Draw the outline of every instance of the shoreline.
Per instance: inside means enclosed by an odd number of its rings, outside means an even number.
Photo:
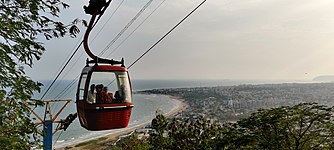
[[[134,131],[137,129],[138,129],[142,128],[151,123],[151,120],[135,125],[134,126],[122,129],[119,131],[105,135],[80,142],[62,146],[60,147],[54,148],[57,150],[63,150],[68,149],[75,150],[84,149],[88,149],[90,148],[85,148],[83,147],[88,146],[92,143],[96,142],[101,143],[105,143],[109,141],[112,141],[117,140],[118,137]],[[175,96],[165,95],[171,98],[171,100],[173,100],[178,101],[178,102],[177,106],[172,109],[164,114],[167,117],[171,117],[176,115],[180,113],[185,110],[188,106],[184,101],[184,100],[178,97]]]

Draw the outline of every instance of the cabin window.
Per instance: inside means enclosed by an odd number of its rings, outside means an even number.
[[[87,74],[82,74],[81,81],[80,79],[79,93],[79,100],[83,100],[84,99],[84,95],[85,85],[87,78]]]
[[[89,93],[87,101],[90,103],[120,103],[131,102],[131,90],[127,72],[115,71],[113,72],[93,72],[91,78],[90,82],[90,86],[95,86],[95,88],[93,92],[91,91],[87,92]]]
[[[127,72],[119,72],[115,74],[118,79],[118,87],[119,91],[123,91],[124,97],[124,102],[131,102],[132,97],[131,96],[131,89],[129,80]]]

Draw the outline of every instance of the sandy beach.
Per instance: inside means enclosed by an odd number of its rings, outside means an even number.
[[[69,149],[73,150],[90,149],[95,149],[97,148],[92,148],[92,145],[96,145],[98,143],[105,143],[109,141],[113,141],[117,139],[119,136],[124,135],[131,132],[136,130],[137,129],[142,128],[149,124],[150,124],[151,121],[147,121],[140,124],[130,127],[120,130],[119,132],[113,133],[112,134],[101,137],[95,138],[96,139],[91,139],[87,141],[82,141],[81,143],[77,143],[70,145],[64,147],[56,148],[56,150],[62,150]],[[171,99],[176,100],[180,103],[179,104],[167,113],[164,113],[165,116],[170,117],[171,117],[185,110],[188,106],[183,100],[177,97],[171,96],[169,96]]]

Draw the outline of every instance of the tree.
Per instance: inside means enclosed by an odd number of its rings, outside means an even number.
[[[150,135],[149,142],[152,149],[273,149],[288,150],[292,149],[296,150],[327,149],[329,150],[334,148],[334,120],[333,116],[334,112],[334,108],[316,104],[317,103],[304,103],[293,106],[285,106],[277,108],[267,109],[261,109],[254,113],[250,116],[235,123],[227,123],[221,124],[216,122],[212,122],[204,118],[200,118],[195,120],[166,119],[163,115],[158,115],[152,121],[152,127],[153,131]]]
[[[69,5],[59,0],[0,0],[0,58],[0,96],[1,100],[0,107],[0,147],[3,149],[29,149],[31,146],[40,144],[38,140],[31,141],[32,136],[37,140],[37,131],[36,126],[32,124],[29,115],[29,110],[18,103],[25,101],[31,104],[33,101],[31,100],[33,92],[40,90],[41,83],[33,81],[27,76],[25,75],[24,68],[25,66],[32,67],[34,59],[39,60],[42,54],[45,49],[42,42],[38,38],[44,37],[48,40],[54,38],[63,37],[67,35],[73,36],[80,31],[78,29],[75,25],[78,21],[78,19],[67,25],[57,20],[61,9],[70,7]],[[40,103],[33,103],[37,105]]]
[[[145,150],[150,149],[150,146],[147,140],[145,139],[138,139],[138,135],[134,134],[136,135],[132,135],[121,140],[115,145],[110,146],[107,148],[105,149],[113,149],[118,150],[116,149],[123,150]]]
[[[210,120],[203,117],[193,120],[168,119],[162,115],[157,115],[155,119],[152,120],[152,126],[153,132],[150,133],[149,142],[152,149],[177,149],[181,150],[186,149],[222,149],[228,146],[228,143],[223,143],[219,141],[226,141],[227,136],[226,134],[229,130],[228,124],[220,124],[216,122]]]
[[[244,141],[241,143],[236,143],[237,147],[245,147],[253,149],[293,149],[297,150],[318,149],[334,149],[334,131],[333,108],[313,103],[304,103],[293,106],[287,106],[265,110],[263,109],[259,110],[248,118],[242,120],[238,122],[238,127],[234,128],[239,131],[237,141]]]
[[[122,143],[132,143],[127,148],[135,147],[143,149],[233,149],[247,149],[288,150],[292,149],[297,150],[311,150],[315,149],[328,150],[334,149],[334,107],[329,107],[313,103],[304,103],[293,106],[285,106],[277,108],[267,109],[261,109],[254,113],[250,116],[235,123],[219,123],[202,117],[193,120],[187,119],[169,119],[159,113],[152,121],[152,129],[149,138],[141,141],[133,137]]]

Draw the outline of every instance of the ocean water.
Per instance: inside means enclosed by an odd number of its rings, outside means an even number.
[[[131,117],[130,122],[128,127],[130,127],[141,124],[145,122],[150,121],[155,117],[156,111],[166,113],[178,106],[180,102],[176,100],[174,100],[167,96],[163,95],[153,95],[134,94],[133,97],[134,108],[133,108]],[[55,143],[55,147],[62,147],[73,144],[78,143],[97,138],[118,132],[125,129],[108,130],[104,131],[89,131],[80,126],[79,120],[77,118],[69,127],[66,131],[61,131],[53,136],[53,142]],[[63,113],[63,117],[66,117],[65,114],[74,113],[75,107],[74,102],[65,109]],[[62,118],[61,116],[58,118]]]
[[[164,113],[166,113],[177,107],[180,103],[180,102],[165,95],[157,95],[137,94],[133,94],[133,100],[134,106],[130,120],[129,127],[132,127],[152,120],[155,116],[157,111]],[[102,131],[89,131],[80,126],[79,120],[77,118],[68,128],[66,131],[58,131],[53,137],[54,147],[63,147],[74,144],[94,139],[111,134],[124,130],[125,129],[121,129]],[[133,91],[137,91],[149,89],[164,88],[192,87],[226,85],[230,85],[230,83],[224,81],[220,82],[209,80],[199,80],[201,81],[194,80],[190,81],[176,80],[132,80]],[[56,99],[69,99],[73,100],[65,108],[57,118],[56,120],[65,119],[67,115],[72,114],[76,112],[75,100],[75,96],[77,83],[75,82],[63,80],[64,81],[57,81],[43,98],[43,100]],[[55,115],[61,108],[65,104],[63,101],[58,103],[51,103],[51,114]],[[36,93],[34,98],[39,99],[46,89],[51,82],[49,81],[41,81],[45,86],[41,93]],[[40,116],[44,116],[45,108],[36,108],[35,110]],[[58,126],[54,123],[53,130]],[[50,118],[47,114],[46,119]]]
[[[173,99],[168,96],[164,95],[159,95],[133,94],[133,100],[134,106],[130,120],[129,127],[135,126],[151,120],[155,117],[157,111],[161,112],[166,113],[177,107],[181,103],[178,101]],[[226,86],[244,84],[251,84],[274,83],[280,83],[283,81],[268,81],[234,80],[132,80],[133,91],[137,91],[149,89],[170,88],[198,87],[217,86]],[[53,142],[55,147],[61,147],[86,141],[104,136],[118,132],[125,129],[121,129],[102,131],[89,131],[81,127],[78,119],[76,119],[68,128],[66,131],[58,131],[53,137]],[[42,100],[55,99],[72,99],[72,101],[62,112],[59,116],[57,120],[61,119],[65,119],[67,115],[71,114],[76,112],[75,101],[75,95],[77,83],[75,82],[65,80],[56,82],[53,87],[49,90],[48,94]],[[51,103],[51,111],[54,116],[65,103]],[[45,108],[36,108],[35,110],[39,115],[44,116],[44,112]],[[42,81],[46,88],[51,81]],[[38,100],[41,96],[41,94],[34,94]],[[54,130],[57,126],[57,124],[54,124]],[[42,93],[46,89],[41,89]],[[72,85],[69,83],[74,83]],[[48,119],[48,116],[45,117]]]

